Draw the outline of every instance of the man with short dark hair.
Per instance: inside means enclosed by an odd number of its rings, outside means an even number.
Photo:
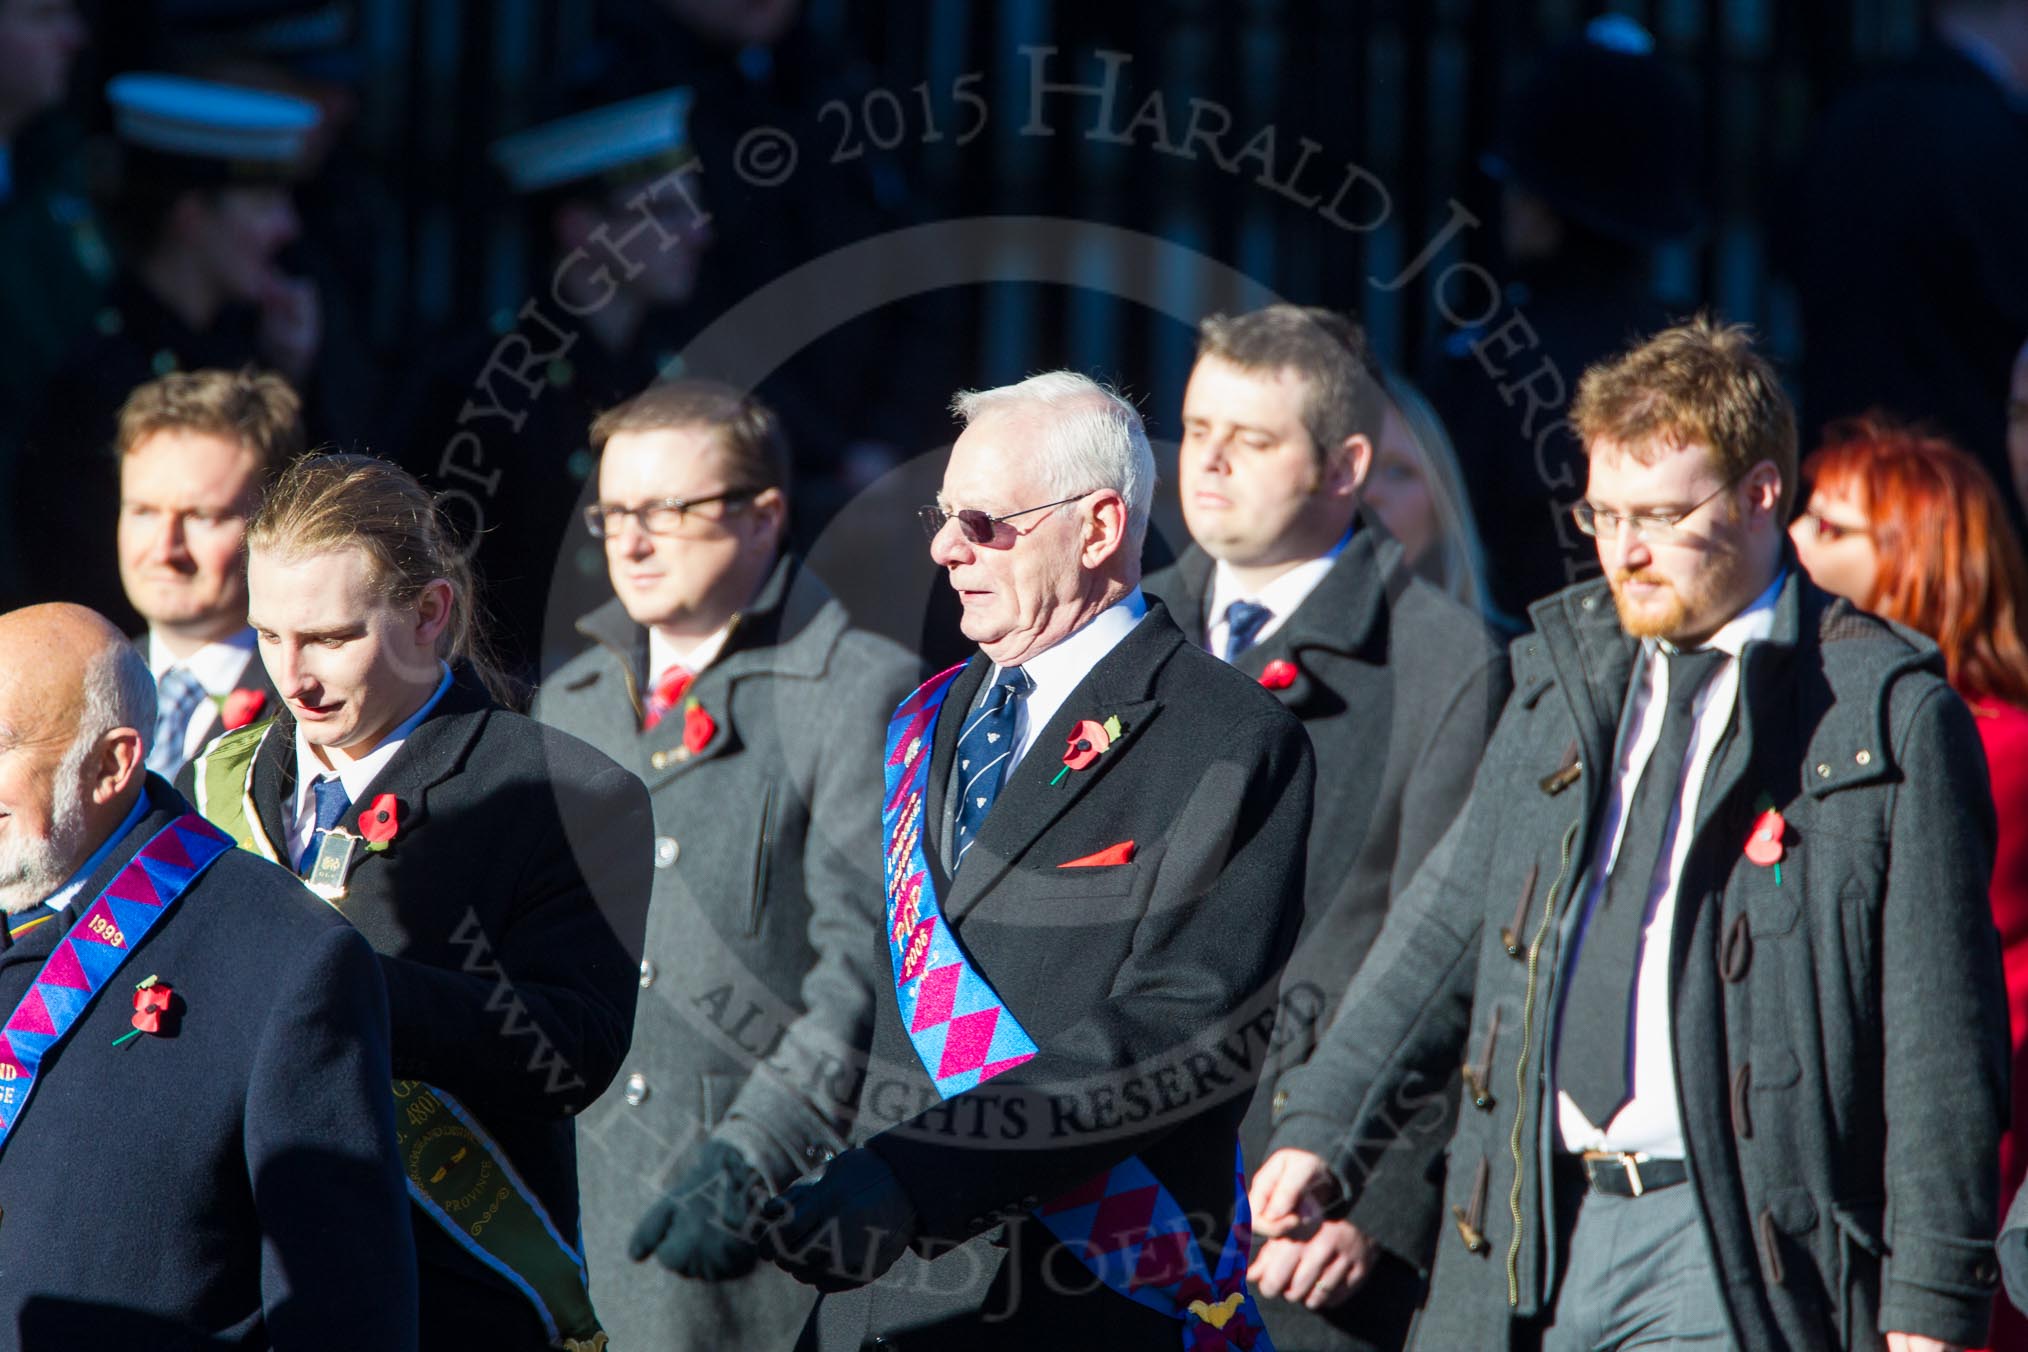
[[[1439,1245],[1417,1347],[1597,1352],[1664,1346],[1876,1349],[1945,1352],[1981,1342],[1997,1277],[1992,1248],[2009,1042],[2006,991],[1986,895],[1995,831],[1978,738],[1932,644],[1819,591],[1795,565],[1785,534],[1797,474],[1795,420],[1777,377],[1741,330],[1700,318],[1586,372],[1572,412],[1591,464],[1574,525],[1595,539],[1606,577],[1541,601],[1511,652],[1516,685],[1467,806],[1403,894],[1316,1056],[1293,1076],[1253,1192],[1260,1234],[1298,1234],[1360,1191],[1363,1166],[1401,1130],[1387,1113],[1401,1085],[1467,1065],[1475,1097],[1459,1111],[1444,1186],[1455,1231]]]
[[[147,666],[110,623],[81,607],[47,604],[0,616],[0,1082],[0,1269],[0,1348],[142,1347],[417,1348],[417,1286],[405,1191],[395,1142],[388,1000],[369,943],[286,871],[240,851],[145,764],[155,703]]]
[[[1285,970],[1275,1039],[1243,1131],[1250,1167],[1263,1159],[1281,1076],[1304,1061],[1335,1013],[1339,996],[1381,927],[1392,891],[1410,877],[1461,807],[1508,686],[1505,659],[1480,619],[1414,575],[1399,545],[1374,520],[1355,524],[1386,400],[1356,321],[1331,311],[1280,304],[1239,316],[1214,316],[1200,325],[1199,352],[1184,398],[1179,473],[1181,508],[1196,543],[1148,584],[1190,635],[1266,688],[1302,721],[1318,759],[1316,818],[1310,837],[1301,936]],[[1417,1086],[1403,1115],[1418,1120],[1408,1139],[1368,1176],[1352,1217],[1326,1221],[1309,1240],[1269,1239],[1251,1264],[1275,1343],[1283,1351],[1401,1347],[1442,1222],[1441,1155],[1458,1099],[1451,1076]]]
[[[158,711],[148,768],[170,779],[215,736],[275,714],[275,696],[247,625],[244,551],[246,522],[268,477],[305,448],[298,398],[282,378],[269,372],[207,370],[173,373],[136,389],[119,412],[115,446],[120,458],[121,497],[117,533],[120,575],[127,599],[148,626],[139,642],[158,683]]]
[[[593,645],[544,684],[536,716],[604,751],[647,783],[656,821],[655,869],[633,1044],[621,1082],[578,1120],[578,1166],[593,1296],[618,1345],[665,1349],[790,1346],[812,1302],[809,1292],[758,1259],[751,1218],[759,1203],[844,1146],[884,973],[878,958],[880,722],[916,681],[916,662],[897,646],[853,627],[842,606],[785,545],[790,485],[787,442],[772,410],[749,395],[705,381],[657,384],[597,419],[590,436],[602,454],[586,525],[602,544],[616,597],[578,622]]]

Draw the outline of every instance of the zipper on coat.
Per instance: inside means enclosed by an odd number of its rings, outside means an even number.
[[[1509,1308],[1519,1307],[1518,1262],[1523,1230],[1523,1215],[1520,1202],[1523,1174],[1522,1170],[1521,1137],[1528,1110],[1527,1075],[1541,948],[1557,906],[1557,897],[1568,874],[1573,845],[1582,824],[1582,818],[1569,826],[1562,840],[1559,872],[1545,898],[1543,913],[1528,950],[1520,1051],[1515,1076],[1518,1099],[1509,1145],[1515,1171],[1508,1201],[1513,1226],[1506,1262]]]
[[[758,934],[763,910],[770,860],[776,787],[770,780],[766,786],[761,814],[760,832],[756,846],[752,869],[752,885],[747,932],[749,936]]]

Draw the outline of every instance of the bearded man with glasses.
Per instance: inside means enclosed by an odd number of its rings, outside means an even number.
[[[579,1119],[578,1156],[587,1259],[596,1306],[616,1346],[668,1349],[789,1346],[812,1300],[803,1288],[758,1260],[750,1219],[757,1206],[843,1146],[878,991],[886,985],[878,942],[880,724],[920,674],[900,647],[852,627],[841,605],[784,545],[790,486],[788,445],[775,413],[754,398],[706,381],[659,383],[601,417],[593,426],[598,492],[584,525],[603,546],[616,597],[577,625],[594,644],[545,683],[536,716],[594,744],[646,781],[655,814],[654,877],[632,1048],[611,1090]]]
[[[1465,1065],[1474,1089],[1450,1142],[1444,1196],[1455,1231],[1439,1245],[1415,1346],[1425,1349],[1827,1348],[1947,1352],[1982,1342],[1998,1274],[1993,1252],[1999,1133],[2007,1112],[2008,1006],[1987,896],[1995,829],[1978,736],[1931,643],[1818,590],[1797,565],[1786,533],[1797,483],[1795,419],[1777,378],[1742,330],[1699,318],[1586,372],[1571,411],[1590,469],[1575,524],[1595,538],[1604,576],[1539,601],[1512,652],[1514,688],[1464,812],[1399,898],[1317,1054],[1296,1074],[1253,1194],[1260,1234],[1296,1233],[1357,1198],[1365,1173],[1397,1132],[1386,1112],[1401,1085]]]

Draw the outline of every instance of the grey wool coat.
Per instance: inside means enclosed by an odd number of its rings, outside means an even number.
[[[1383,924],[1392,894],[1405,885],[1460,811],[1510,686],[1505,653],[1480,618],[1406,568],[1400,544],[1372,525],[1362,525],[1315,589],[1272,634],[1239,656],[1238,670],[1258,680],[1271,662],[1293,663],[1293,680],[1269,691],[1302,722],[1317,758],[1318,772],[1299,937],[1282,978],[1279,1018],[1242,1135],[1250,1170],[1262,1162],[1282,1077],[1309,1057]],[[1390,1254],[1348,1302],[1316,1314],[1284,1301],[1265,1304],[1271,1335],[1284,1352],[1397,1350],[1417,1305],[1443,1222],[1441,1165],[1458,1086],[1454,1073],[1425,1089],[1431,1123],[1369,1176],[1353,1219]],[[1215,560],[1195,545],[1147,584],[1197,642],[1207,633]]]
[[[579,1169],[585,1245],[595,1305],[616,1346],[664,1349],[784,1346],[793,1342],[813,1295],[767,1264],[741,1280],[701,1283],[626,1257],[626,1241],[649,1206],[687,1171],[698,1146],[711,1135],[735,1145],[777,1193],[842,1145],[870,1033],[882,902],[880,827],[883,733],[888,715],[918,680],[916,660],[895,644],[856,629],[817,577],[786,555],[688,693],[712,724],[708,738],[687,748],[681,708],[643,733],[639,706],[648,682],[646,633],[613,601],[579,623],[595,643],[544,683],[536,716],[595,744],[645,779],[655,815],[655,867],[633,1043],[614,1086],[579,1119]]]
[[[1996,1149],[2007,1106],[2008,1021],[1998,945],[1986,902],[1995,828],[1979,738],[1930,643],[1816,590],[1790,562],[1771,638],[1744,649],[1738,714],[1710,765],[1678,898],[1673,945],[1672,1039],[1690,1173],[1738,1346],[1758,1352],[1790,1348],[1880,1349],[1887,1329],[1977,1345],[1995,1285]],[[1402,1131],[1395,1094],[1408,1079],[1475,1062],[1491,1093],[1462,1110],[1449,1149],[1446,1201],[1455,1227],[1441,1242],[1415,1346],[1426,1349],[1529,1347],[1553,1304],[1566,1216],[1548,1215],[1544,1179],[1559,1141],[1547,1074],[1569,926],[1614,762],[1616,731],[1637,653],[1602,580],[1565,590],[1533,607],[1537,630],[1511,647],[1515,686],[1464,814],[1401,898],[1318,1054],[1289,1080],[1273,1144],[1318,1153],[1352,1192],[1375,1151]],[[1786,821],[1781,880],[1743,855],[1753,822],[1770,801]]]

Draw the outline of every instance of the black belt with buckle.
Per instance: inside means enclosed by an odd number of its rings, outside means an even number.
[[[1621,1198],[1634,1198],[1688,1181],[1688,1170],[1684,1160],[1651,1158],[1644,1155],[1605,1151],[1587,1151],[1570,1159],[1582,1171],[1589,1192]]]

